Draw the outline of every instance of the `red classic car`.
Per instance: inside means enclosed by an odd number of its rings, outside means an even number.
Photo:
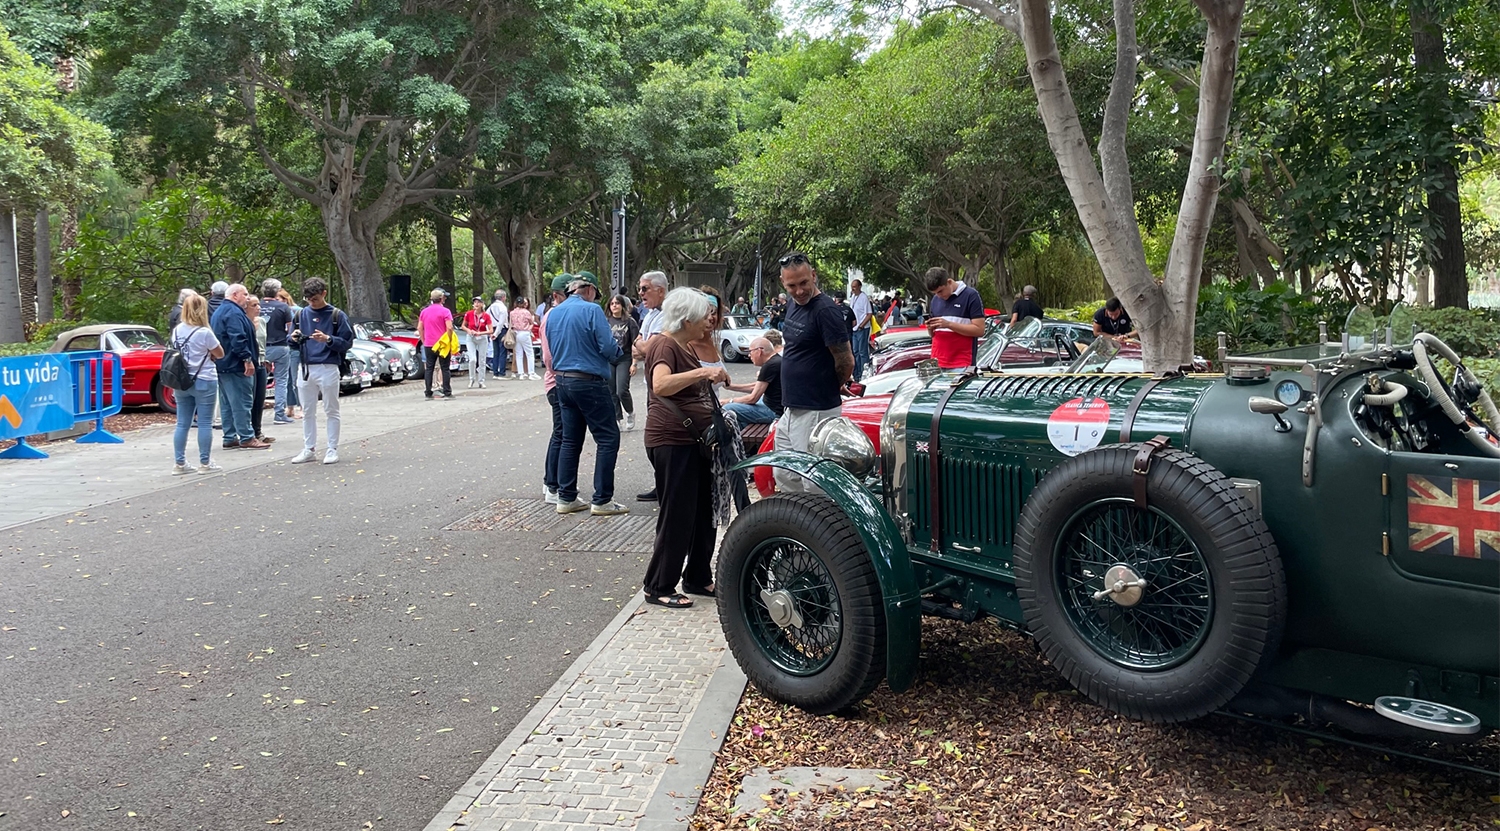
[[[176,413],[175,391],[159,382],[159,373],[166,346],[162,337],[154,327],[134,324],[101,324],[81,327],[63,332],[49,348],[47,352],[60,353],[100,350],[114,352],[120,356],[124,391],[122,405],[127,406],[146,406],[154,404],[169,413]]]

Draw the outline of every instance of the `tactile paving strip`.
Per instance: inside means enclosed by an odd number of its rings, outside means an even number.
[[[556,530],[578,519],[579,514],[557,514],[553,505],[539,499],[502,499],[445,527],[446,531],[473,531],[514,530],[548,532]]]

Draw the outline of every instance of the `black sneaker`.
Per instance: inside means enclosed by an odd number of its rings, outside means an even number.
[[[635,498],[639,501],[648,502],[654,502],[658,501],[658,495],[656,489],[654,488],[649,491],[637,494]]]

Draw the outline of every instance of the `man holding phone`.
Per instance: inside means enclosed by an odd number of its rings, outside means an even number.
[[[932,267],[924,274],[924,285],[932,295],[926,327],[932,335],[932,357],[943,369],[973,366],[976,359],[977,341],[984,334],[985,324],[984,304],[977,291],[960,281],[955,281],[943,267]]]
[[[339,395],[340,365],[353,340],[353,331],[346,316],[326,301],[327,284],[319,278],[309,278],[303,285],[303,295],[308,305],[297,315],[291,340],[300,353],[300,376],[297,380],[298,397],[304,409],[303,427],[304,449],[291,460],[294,465],[314,461],[317,441],[316,417],[319,398],[323,401],[326,413],[327,449],[323,459],[323,464],[335,464],[339,459],[337,451],[341,425]]]

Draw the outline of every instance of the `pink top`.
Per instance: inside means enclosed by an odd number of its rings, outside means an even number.
[[[450,310],[440,303],[433,303],[422,309],[419,315],[418,329],[422,346],[431,347],[441,338],[453,321],[453,316]]]
[[[530,333],[533,323],[533,316],[529,309],[522,308],[515,308],[510,311],[509,316],[510,329]]]

